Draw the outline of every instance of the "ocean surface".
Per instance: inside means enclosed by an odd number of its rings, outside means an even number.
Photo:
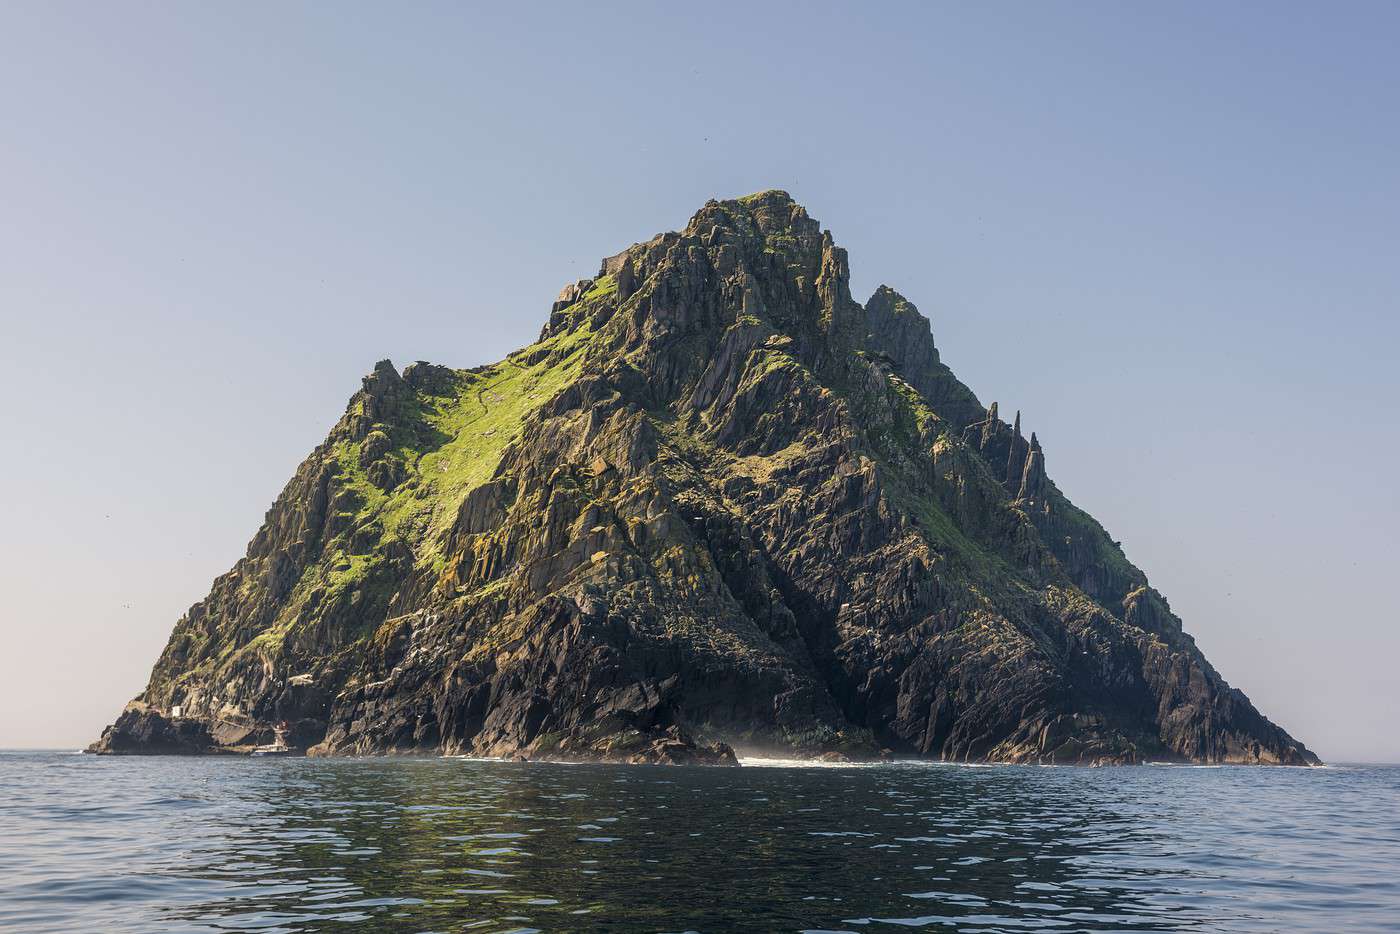
[[[731,769],[511,763],[455,759],[389,760],[102,758],[66,753],[0,753],[0,930],[31,932],[385,931],[828,932],[931,931],[1400,931],[1400,767],[1333,767],[1315,770],[1232,767],[1049,768],[918,763],[825,767],[774,763]]]

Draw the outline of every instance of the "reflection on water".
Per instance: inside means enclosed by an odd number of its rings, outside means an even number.
[[[111,759],[27,752],[0,756],[0,927],[26,931],[593,931],[643,932],[955,930],[959,931],[1394,930],[1400,908],[1400,770],[1379,768],[1313,770],[1153,768],[1091,770],[913,764],[868,767],[715,769],[414,760]]]

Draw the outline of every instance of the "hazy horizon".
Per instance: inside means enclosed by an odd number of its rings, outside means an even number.
[[[1400,7],[1354,4],[1343,21],[1304,5],[1172,6],[779,8],[480,11],[431,3],[408,14],[362,6],[112,8],[55,4],[0,9],[0,100],[13,125],[0,155],[0,391],[12,405],[0,478],[9,494],[0,560],[9,605],[1,616],[0,748],[72,748],[89,744],[142,687],[177,618],[237,559],[295,466],[320,442],[375,361],[487,364],[534,339],[560,286],[594,272],[600,257],[684,223],[707,199],[785,188],[849,250],[856,300],[887,282],[929,315],[942,359],[980,397],[1038,434],[1054,482],[1119,539],[1225,678],[1327,762],[1400,762],[1398,634],[1388,581],[1396,554],[1400,296],[1400,134],[1391,107],[1400,67],[1391,50]]]

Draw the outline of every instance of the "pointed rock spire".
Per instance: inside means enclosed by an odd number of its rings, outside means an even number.
[[[1019,490],[1030,448],[1021,433],[1021,413],[1017,410],[1013,427],[1013,434],[1009,447],[1008,455],[1004,480],[1009,492]]]
[[[820,313],[827,332],[852,346],[858,346],[865,342],[864,309],[852,299],[849,288],[850,269],[847,250],[835,245],[830,231],[823,231],[821,238],[821,253],[819,270],[815,283],[816,293],[820,306]]]
[[[985,450],[996,436],[1001,426],[998,411],[998,403],[994,400],[988,408],[986,418],[982,425],[979,449]]]
[[[1045,481],[1045,475],[1043,454],[1036,435],[1032,433],[1029,450],[1025,460],[1018,498],[1023,499],[1038,497],[1043,492]]]

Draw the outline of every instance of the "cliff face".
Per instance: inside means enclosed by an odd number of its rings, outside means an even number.
[[[467,370],[379,363],[326,439],[297,470],[239,562],[179,621],[146,689],[93,748],[108,752],[220,751],[269,740],[271,724],[288,721],[293,745],[329,754],[431,751],[672,761],[727,759],[723,746],[797,754],[901,755],[1036,762],[1127,762],[1162,759],[1314,765],[1316,757],[1262,715],[1211,668],[1162,598],[1093,519],[1072,505],[1049,478],[1040,442],[981,403],[940,360],[928,322],[909,301],[884,286],[863,306],[849,295],[847,254],[784,192],[706,204],[681,233],[666,233],[605,261],[597,277],[565,288],[537,342],[494,365]]]

